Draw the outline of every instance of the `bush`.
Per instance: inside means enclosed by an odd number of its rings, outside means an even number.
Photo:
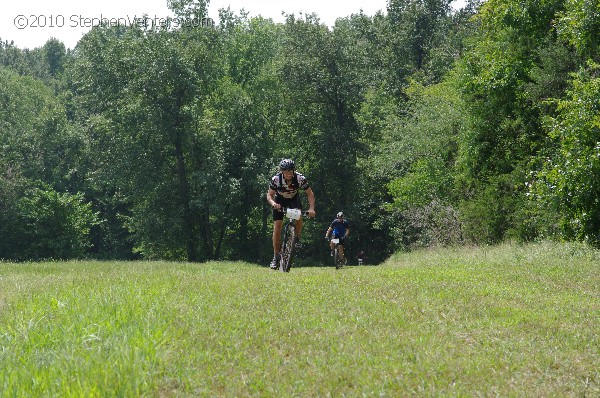
[[[403,212],[404,219],[408,227],[406,232],[412,231],[410,244],[410,248],[454,246],[464,243],[457,210],[451,205],[435,199],[425,206],[412,208]]]
[[[97,223],[96,214],[92,211],[91,203],[85,203],[82,194],[57,193],[50,186],[44,185],[42,187],[31,190],[17,203],[19,221],[18,232],[22,249],[15,260],[66,259],[83,257],[90,246],[89,233],[91,226]]]

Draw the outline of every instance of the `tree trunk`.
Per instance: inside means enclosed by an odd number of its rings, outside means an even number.
[[[182,208],[182,234],[186,244],[187,260],[191,262],[197,261],[197,251],[196,240],[194,234],[194,228],[192,215],[189,202],[190,190],[186,171],[181,134],[176,133],[175,152],[177,161],[177,165],[179,184],[180,197]]]

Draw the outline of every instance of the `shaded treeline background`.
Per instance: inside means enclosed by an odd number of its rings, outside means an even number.
[[[309,180],[317,196],[317,219],[305,223],[306,258],[321,263],[328,254],[322,235],[337,211],[343,210],[352,223],[351,255],[363,249],[373,264],[395,251],[436,245],[491,244],[505,240],[568,239],[599,243],[600,231],[600,14],[597,1],[538,0],[495,0],[468,2],[463,10],[453,11],[449,0],[389,0],[386,12],[372,16],[357,14],[338,19],[333,29],[319,23],[318,15],[288,15],[285,24],[222,11],[215,26],[143,29],[139,27],[96,27],[86,34],[72,51],[53,38],[40,48],[22,49],[5,40],[0,43],[0,258],[11,260],[90,257],[124,259],[141,258],[204,261],[209,259],[267,261],[271,255],[271,216],[263,195],[281,157],[292,157]],[[180,17],[204,19],[207,4],[197,0],[169,1],[170,8]]]

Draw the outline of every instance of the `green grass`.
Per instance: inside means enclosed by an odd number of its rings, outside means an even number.
[[[542,243],[481,248],[444,249],[395,255],[381,266],[347,267],[341,270],[315,267],[295,268],[287,275],[247,263],[89,262],[0,263],[0,397],[175,397],[179,396],[342,397],[456,396],[583,397],[600,396],[600,253],[578,245]]]

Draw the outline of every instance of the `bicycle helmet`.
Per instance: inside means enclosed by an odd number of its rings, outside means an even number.
[[[342,213],[341,211],[337,213],[337,218],[341,218],[344,217],[343,211]]]
[[[283,159],[280,163],[280,169],[281,171],[288,170],[294,170],[295,168],[295,164],[293,160],[291,159]]]

